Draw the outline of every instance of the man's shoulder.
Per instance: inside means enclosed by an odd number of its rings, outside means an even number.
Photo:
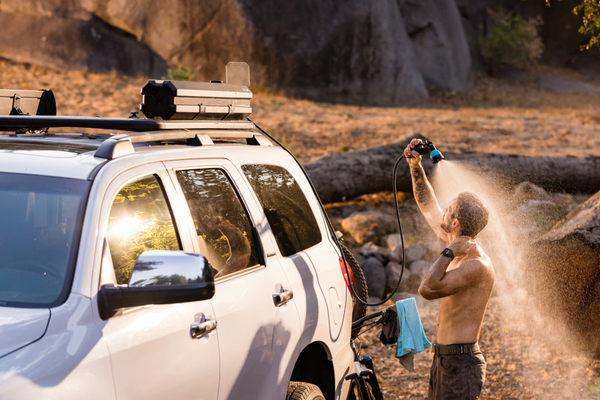
[[[484,252],[478,256],[464,261],[462,267],[469,270],[473,273],[479,276],[483,275],[488,276],[494,276],[494,272],[492,264],[490,259]]]

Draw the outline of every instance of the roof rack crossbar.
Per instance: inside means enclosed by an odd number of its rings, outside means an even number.
[[[89,117],[53,116],[28,116],[30,115],[4,116],[0,116],[0,131],[33,130],[37,130],[47,128],[69,127],[78,128],[90,128],[139,132],[159,130],[200,129],[212,129],[241,130],[254,128],[254,124],[247,121],[201,121],[197,120],[181,121],[169,121],[149,119],[111,118]]]

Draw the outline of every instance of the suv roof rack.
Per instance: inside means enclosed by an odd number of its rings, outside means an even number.
[[[67,127],[115,130],[138,132],[165,130],[200,129],[222,129],[235,130],[252,129],[255,125],[251,122],[246,121],[182,120],[141,119],[133,118],[112,118],[90,117],[62,116],[38,116],[20,115],[0,116],[0,131],[33,131],[48,128]]]
[[[39,134],[45,136],[49,128],[85,128],[133,132],[126,134],[112,135],[102,142],[95,153],[96,157],[112,159],[134,152],[133,143],[141,143],[184,140],[190,145],[213,145],[213,139],[227,140],[245,139],[247,144],[272,146],[273,144],[268,138],[255,130],[263,131],[248,118],[252,110],[249,104],[253,93],[249,90],[250,78],[249,66],[242,62],[230,62],[226,69],[227,82],[213,81],[209,83],[199,82],[160,80],[149,80],[141,90],[142,98],[140,109],[147,118],[138,118],[135,111],[129,118],[112,118],[69,116],[56,116],[56,104],[52,91],[13,90],[9,89],[0,90],[0,132],[14,132],[23,135],[16,141],[39,141]]]

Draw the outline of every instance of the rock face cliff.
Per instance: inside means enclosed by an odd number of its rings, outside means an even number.
[[[214,0],[210,1],[176,0],[158,2],[149,0],[1,0],[0,5],[0,31],[4,39],[0,44],[0,57],[64,69],[85,69],[96,72],[111,71],[153,77],[165,75],[168,66],[200,67],[199,79],[222,79],[227,61],[246,61],[251,65],[253,85],[317,100],[381,106],[413,105],[428,101],[426,84],[456,91],[468,90],[473,83],[471,58],[460,15],[454,0],[380,0],[374,3],[355,0]]]

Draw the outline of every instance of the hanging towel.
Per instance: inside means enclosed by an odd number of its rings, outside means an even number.
[[[410,372],[414,371],[414,355],[422,351],[431,346],[425,335],[416,304],[415,298],[410,298],[401,300],[396,303],[396,308],[398,315],[400,330],[397,342],[397,357],[400,363]]]

